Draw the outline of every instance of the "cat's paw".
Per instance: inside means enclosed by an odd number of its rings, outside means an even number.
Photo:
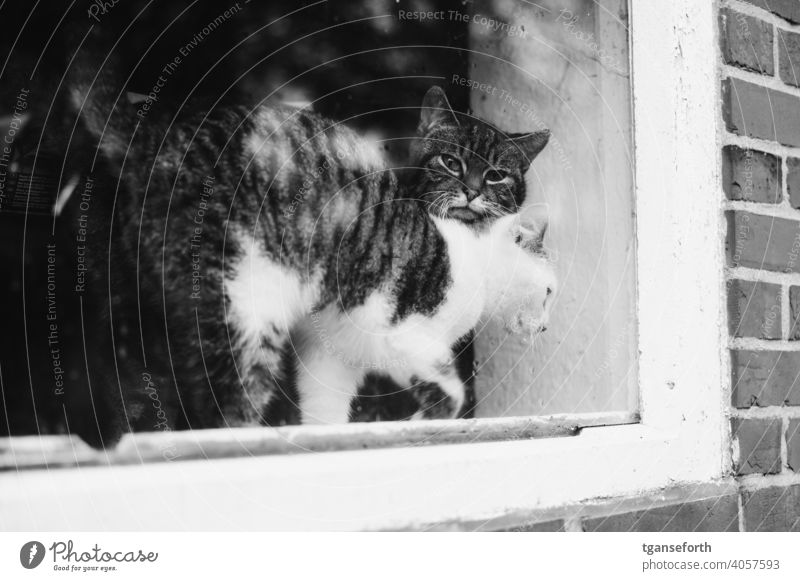
[[[411,416],[410,420],[452,419],[457,417],[464,404],[465,397],[464,386],[459,379],[454,368],[450,367],[446,373],[440,377],[438,381],[419,381],[412,377],[413,384],[409,391],[417,401],[419,405],[418,411]]]

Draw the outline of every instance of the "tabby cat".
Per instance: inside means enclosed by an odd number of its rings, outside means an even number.
[[[525,200],[525,170],[548,141],[548,131],[508,135],[471,116],[452,111],[441,88],[433,87],[424,98],[417,138],[411,148],[411,171],[401,184],[375,146],[346,127],[302,109],[263,107],[252,110],[230,107],[172,124],[138,114],[120,100],[75,87],[71,97],[115,181],[109,195],[95,195],[89,223],[87,262],[93,279],[93,310],[104,313],[91,337],[94,347],[93,383],[101,404],[115,419],[101,438],[112,441],[128,430],[176,429],[263,424],[288,377],[294,378],[302,424],[347,423],[353,399],[367,374],[382,374],[413,393],[421,405],[416,418],[454,418],[464,402],[464,387],[455,372],[451,347],[483,318],[497,316],[509,324],[540,331],[546,322],[556,277],[541,246],[546,223],[521,228],[517,212]],[[504,298],[511,288],[522,298],[516,305]]]

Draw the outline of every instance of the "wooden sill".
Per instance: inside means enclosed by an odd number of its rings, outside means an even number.
[[[261,427],[200,430],[176,432],[142,432],[125,435],[114,449],[97,450],[90,447],[78,437],[57,435],[8,437],[0,439],[0,471],[65,468],[83,466],[138,464],[169,461],[258,456],[281,454],[437,445],[576,436],[582,428],[638,423],[638,414],[629,412],[610,412],[606,413],[461,420],[435,420],[431,421],[358,423],[335,426],[295,426],[276,428]]]

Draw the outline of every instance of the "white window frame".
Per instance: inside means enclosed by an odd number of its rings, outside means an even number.
[[[719,82],[716,3],[693,0],[650,1],[632,0],[630,18],[636,176],[640,424],[584,428],[578,436],[434,446],[183,461],[130,466],[79,467],[67,470],[24,470],[0,476],[3,528],[91,530],[262,529],[372,529],[421,528],[455,522],[488,519],[572,504],[594,498],[631,494],[680,482],[708,481],[722,476],[730,456],[724,401],[729,388],[724,307],[724,225],[719,184],[720,164]]]

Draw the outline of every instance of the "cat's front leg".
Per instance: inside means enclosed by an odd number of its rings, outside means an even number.
[[[420,376],[412,374],[410,392],[419,404],[419,410],[412,416],[411,420],[428,419],[452,419],[458,417],[464,404],[466,388],[458,376],[454,364],[450,362],[433,371],[429,371]]]
[[[457,373],[451,345],[452,339],[434,326],[426,326],[427,321],[421,317],[404,322],[394,329],[389,345],[396,361],[403,363],[388,372],[396,384],[403,385],[419,404],[419,410],[409,419],[448,419],[457,417],[463,406],[466,398],[466,388]]]
[[[347,365],[342,354],[328,352],[321,346],[314,350],[300,355],[297,359],[296,366],[297,387],[302,424],[335,424],[348,422],[352,400],[356,395],[358,386],[363,378],[363,370]]]

